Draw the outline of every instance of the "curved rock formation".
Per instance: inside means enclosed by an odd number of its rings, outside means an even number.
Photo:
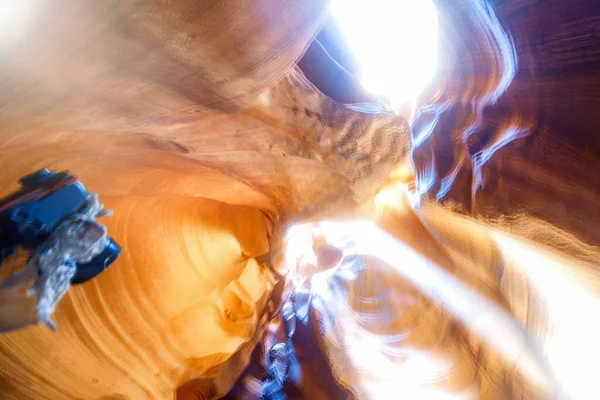
[[[2,398],[169,398],[177,387],[196,377],[210,378],[208,392],[217,397],[226,393],[243,369],[257,339],[263,334],[268,313],[267,303],[276,278],[268,249],[286,223],[299,216],[314,217],[328,205],[348,214],[367,204],[395,167],[407,155],[408,129],[406,123],[387,125],[397,117],[354,114],[344,110],[320,94],[292,68],[327,12],[324,2],[191,2],[182,0],[168,3],[157,1],[108,3],[68,1],[17,2],[23,22],[9,39],[0,43],[0,141],[2,194],[13,190],[19,177],[40,167],[72,170],[115,214],[103,222],[124,251],[115,264],[97,279],[69,291],[53,315],[59,329],[57,334],[40,325],[0,337]],[[242,112],[261,92],[279,82],[251,108]],[[369,152],[379,148],[381,157],[372,162]]]
[[[583,260],[577,282],[596,282],[593,271],[597,233],[598,166],[595,111],[598,66],[597,12],[593,1],[496,1],[497,15],[485,1],[438,1],[444,52],[441,74],[423,98],[411,130],[403,119],[391,114],[365,114],[340,104],[377,100],[357,86],[351,61],[336,46],[335,32],[326,30],[311,43],[326,15],[326,1],[109,1],[9,0],[14,17],[0,44],[0,195],[14,190],[18,178],[41,167],[71,170],[115,213],[103,221],[124,252],[114,265],[95,279],[69,291],[56,310],[57,334],[40,325],[0,336],[0,393],[2,398],[134,398],[213,398],[225,395],[240,376],[282,300],[281,275],[286,272],[282,239],[289,223],[371,214],[374,196],[412,155],[417,188],[424,199],[450,200],[456,211],[487,218],[525,213],[551,223],[524,224],[507,219],[495,221],[504,229],[552,246]],[[502,255],[516,247],[472,223],[433,207],[418,214],[390,214],[380,224],[414,251],[439,264],[508,312],[541,345],[546,344],[542,322],[532,319],[539,301],[560,311],[548,314],[564,336],[548,340],[556,355],[584,323],[550,301],[551,283],[540,296],[529,285],[535,278],[517,279],[519,269],[504,268]],[[464,320],[460,323],[388,272],[378,260],[353,281],[340,281],[351,307],[365,311],[364,299],[376,297],[378,288],[391,286],[416,296],[428,322],[444,321],[439,333],[462,362],[450,381],[453,389],[475,385],[474,397],[507,398],[538,393],[521,374],[513,374],[510,363],[500,361],[464,329],[473,329]],[[302,360],[333,364],[333,372],[311,371],[316,383],[335,378],[345,389],[306,388],[313,396],[364,395],[336,368],[336,344],[306,327]],[[333,321],[340,315],[333,306],[323,318]],[[567,381],[572,385],[590,381],[585,374]],[[357,322],[346,316],[340,330]],[[371,333],[380,334],[385,328],[373,323]],[[323,76],[337,64],[344,68]],[[465,259],[472,268],[459,269]],[[436,328],[420,325],[423,333]],[[420,315],[417,307],[407,315]]]

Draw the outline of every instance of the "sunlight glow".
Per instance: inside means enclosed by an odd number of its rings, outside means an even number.
[[[4,45],[8,43],[13,43],[22,36],[28,23],[30,23],[32,16],[31,4],[29,2],[18,0],[2,0],[0,3],[0,45]]]
[[[387,331],[389,321],[400,321],[404,309],[408,310],[412,303],[401,297],[399,281],[386,280],[388,285],[374,285],[370,296],[359,290],[360,273],[367,270],[383,272],[391,268],[403,282],[410,283],[430,300],[436,303],[484,343],[508,365],[512,365],[535,387],[550,391],[554,385],[555,379],[544,358],[531,343],[526,331],[508,312],[439,265],[368,221],[325,221],[319,223],[318,234],[324,236],[327,242],[343,251],[344,257],[339,265],[306,278],[311,279],[311,305],[322,314],[321,327],[331,354],[341,354],[335,357],[345,363],[336,366],[340,379],[347,384],[353,383],[353,390],[360,390],[370,398],[389,398],[401,393],[412,399],[442,399],[455,400],[477,398],[477,388],[471,385],[458,392],[445,390],[443,382],[452,373],[455,360],[449,355],[437,352],[434,348],[420,347],[405,339],[413,325],[396,325],[397,331]],[[314,229],[309,223],[289,232],[303,237],[296,239],[288,237],[288,246],[302,245],[303,249],[295,249],[294,256],[302,253],[315,260],[312,248],[306,239],[308,235],[306,229]],[[360,295],[361,302],[373,301],[377,309],[354,309],[349,300]],[[406,195],[399,184],[396,190],[385,191],[380,200],[383,204],[396,196]],[[561,296],[556,302],[565,301]],[[367,317],[361,315],[364,310]]]
[[[600,347],[597,343],[600,332],[600,322],[597,317],[600,313],[600,299],[597,293],[598,272],[584,269],[576,260],[570,260],[559,255],[523,242],[502,232],[495,232],[494,237],[503,253],[510,256],[507,261],[514,264],[515,268],[525,273],[531,286],[545,302],[548,313],[549,334],[545,340],[544,351],[565,392],[573,399],[598,398],[597,365],[600,358]]]
[[[340,26],[360,66],[362,75],[360,79],[364,87],[375,94],[389,96],[394,109],[407,102],[413,104],[420,93],[431,80],[436,69],[437,57],[437,12],[432,0],[332,0],[330,11]]]

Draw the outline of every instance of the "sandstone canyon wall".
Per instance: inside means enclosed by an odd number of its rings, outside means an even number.
[[[363,92],[349,74],[339,86],[307,67],[328,65],[310,43],[326,19],[326,1],[279,2],[271,1],[98,1],[15,0],[19,13],[0,44],[0,193],[13,191],[18,178],[41,167],[71,170],[115,213],[103,221],[124,252],[111,268],[84,286],[72,287],[55,312],[57,334],[40,325],[0,337],[0,390],[3,398],[173,398],[176,388],[201,377],[209,379],[191,391],[211,398],[225,395],[240,376],[276,308],[271,293],[286,269],[283,260],[283,231],[291,222],[372,214],[372,198],[411,156],[419,189],[424,200],[443,202],[464,214],[487,219],[504,229],[578,257],[595,282],[594,247],[598,240],[598,141],[595,137],[598,81],[598,12],[593,1],[496,1],[494,15],[479,1],[438,1],[444,59],[439,76],[423,97],[412,127],[395,114],[361,114],[340,104],[378,100]],[[415,218],[413,212],[391,212],[379,223],[397,238],[450,270],[467,252],[474,267],[452,272],[515,315],[524,302],[511,296],[511,285],[492,269],[481,272],[476,265],[495,265],[497,253],[469,222],[463,230],[448,227],[453,216],[432,208]],[[448,339],[461,338],[464,366],[457,369],[456,382],[476,382],[484,399],[538,393],[476,340],[462,331]],[[385,286],[396,279],[368,272],[348,291],[371,297],[370,278]],[[445,328],[461,330],[445,313],[429,308],[428,321],[443,319]],[[526,320],[537,311],[534,306],[518,320],[533,331],[539,326]],[[320,341],[324,353],[331,362],[334,347]],[[497,219],[501,216],[527,215],[525,219]],[[442,234],[435,239],[422,226]],[[542,220],[531,229],[533,217]],[[340,374],[335,378],[351,386]]]

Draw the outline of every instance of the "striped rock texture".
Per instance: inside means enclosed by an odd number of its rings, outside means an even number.
[[[114,1],[8,0],[15,15],[0,41],[0,195],[15,190],[17,178],[42,167],[72,170],[115,214],[103,221],[124,252],[114,265],[92,281],[70,289],[53,316],[59,332],[38,325],[0,336],[0,397],[8,399],[119,399],[218,398],[227,394],[253,397],[251,367],[261,365],[253,356],[282,333],[275,323],[285,295],[283,274],[312,276],[315,301],[310,306],[310,323],[295,340],[303,373],[300,389],[309,398],[380,398],[391,389],[392,397],[469,398],[596,398],[592,362],[597,359],[597,329],[589,315],[597,315],[598,169],[598,25],[599,11],[592,0],[560,1],[435,1],[440,14],[441,72],[423,95],[412,123],[390,113],[362,113],[343,104],[381,101],[358,86],[350,63],[335,47],[325,1],[224,0]],[[342,255],[339,264],[325,266],[319,245],[298,252],[316,265],[296,271],[301,259],[286,260],[285,233],[290,224],[352,217],[371,218],[380,224],[361,230],[318,234]],[[376,214],[373,200],[383,187],[394,183],[410,160],[414,168],[413,203],[395,188]],[[428,271],[429,285],[419,281],[411,271]],[[0,318],[9,303],[20,298],[0,297]],[[413,374],[399,375],[414,365]]]

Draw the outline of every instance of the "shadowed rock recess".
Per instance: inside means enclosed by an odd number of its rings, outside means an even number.
[[[36,325],[0,336],[0,399],[153,399],[256,398],[266,394],[267,383],[280,385],[272,398],[397,398],[421,399],[600,398],[595,375],[600,325],[593,320],[600,312],[598,261],[600,215],[600,10],[594,0],[460,0],[435,0],[439,18],[439,66],[437,75],[418,101],[415,117],[409,122],[390,112],[385,100],[365,92],[358,83],[354,62],[328,13],[327,0],[169,1],[7,0],[15,14],[0,36],[0,196],[15,191],[19,178],[42,167],[73,172],[114,214],[101,221],[124,250],[114,265],[89,282],[70,288],[52,316],[59,331]],[[25,296],[0,294],[0,309]],[[297,241],[285,237],[293,224],[301,224]],[[412,164],[413,175],[399,172]],[[405,54],[407,64],[419,55]]]

